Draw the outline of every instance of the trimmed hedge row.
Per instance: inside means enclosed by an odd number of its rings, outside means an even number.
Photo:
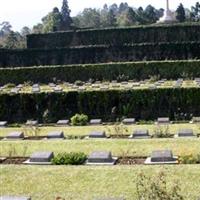
[[[136,61],[151,60],[175,60],[200,59],[200,42],[185,42],[183,43],[170,43],[148,44],[126,45],[114,47],[108,46],[102,46],[80,47],[75,48],[47,49],[37,49],[15,50],[10,50],[0,49],[0,67],[12,67],[48,65],[53,65],[76,64],[95,63],[118,62]]]
[[[130,80],[131,79],[141,80],[149,78],[152,76],[157,76],[160,78],[173,79],[182,78],[191,78],[200,77],[200,60],[191,60],[189,61],[161,61],[141,62],[119,63],[98,64],[78,65],[54,66],[28,67],[30,68],[23,67],[19,68],[0,68],[0,84],[14,83],[17,84],[26,82],[30,81],[36,83],[46,83],[53,82],[53,80],[60,80],[68,82],[75,82],[76,80],[87,81],[90,79],[103,81],[101,80],[117,80],[124,76]]]
[[[175,113],[179,112],[188,113],[192,113],[196,116],[200,116],[200,88],[192,88],[188,89],[184,88],[178,89],[173,89],[165,88],[167,89],[143,90],[117,91],[118,90],[108,91],[74,92],[64,93],[50,93],[28,94],[17,94],[13,95],[5,94],[0,94],[0,120],[7,120],[11,122],[23,122],[29,119],[38,119],[42,122],[55,122],[60,119],[65,118],[69,118],[76,113],[82,113],[86,114],[91,118],[101,118],[106,121],[112,120],[113,121],[117,118],[124,116],[131,117],[135,117],[138,119],[152,120],[158,117],[168,116],[173,120]]]
[[[60,32],[44,34],[33,34],[27,36],[27,48],[48,48],[76,46],[85,45],[101,45],[103,44],[108,45],[112,45],[116,46],[126,44],[144,43],[145,42],[154,43],[165,42],[200,41],[200,25],[198,24],[185,25],[179,24],[173,25],[160,25],[146,26],[119,28],[94,29],[92,30],[77,30],[65,32]]]

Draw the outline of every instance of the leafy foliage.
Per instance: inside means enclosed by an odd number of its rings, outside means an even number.
[[[72,125],[77,126],[82,126],[87,124],[88,120],[88,116],[83,114],[75,114],[71,119],[71,121]]]
[[[71,152],[69,153],[61,153],[57,155],[52,159],[52,163],[56,165],[81,165],[86,161],[87,157],[84,153],[80,152],[76,153],[77,152]]]
[[[139,174],[138,179],[136,184],[137,194],[137,200],[183,200],[184,198],[181,192],[181,189],[179,184],[177,181],[173,181],[175,182],[169,184],[165,174],[163,172],[159,172],[158,174],[151,176],[147,176],[144,174],[143,173]]]

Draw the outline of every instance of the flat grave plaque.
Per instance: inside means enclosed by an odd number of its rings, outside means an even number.
[[[122,123],[128,125],[135,124],[135,118],[126,118],[122,120]]]
[[[171,150],[157,150],[152,152],[151,157],[149,157],[146,159],[145,164],[178,164],[178,160],[177,157],[173,156],[173,154]]]
[[[59,120],[58,122],[57,120],[57,125],[69,125],[69,120]]]
[[[150,136],[149,135],[149,131],[146,129],[137,129],[139,130],[135,130],[131,136],[130,138],[134,138],[136,139],[139,138],[137,139],[144,138],[149,138]]]
[[[38,121],[36,120],[27,120],[26,125],[30,126],[34,126],[38,125]]]
[[[105,131],[93,131],[89,134],[89,138],[106,138],[106,136]]]
[[[7,121],[0,121],[0,127],[6,127],[7,125]]]
[[[162,125],[166,125],[170,123],[170,121],[168,117],[162,117],[157,119],[157,124]]]
[[[92,164],[97,165],[114,165],[117,159],[118,158],[113,158],[111,152],[101,151],[97,151],[92,153],[91,153],[88,158],[87,163],[88,165]]]
[[[53,132],[49,132],[47,136],[47,139],[64,139],[64,135],[63,131],[51,131]]]
[[[47,165],[51,164],[51,159],[54,158],[54,153],[52,152],[36,152],[32,154],[28,160],[24,162],[24,164],[43,165]]]
[[[13,132],[9,133],[6,137],[6,139],[24,139],[24,133],[22,132]]]
[[[100,119],[91,119],[90,121],[90,125],[98,125],[102,124],[102,120]]]
[[[178,137],[194,137],[193,130],[191,129],[180,129],[178,132]]]

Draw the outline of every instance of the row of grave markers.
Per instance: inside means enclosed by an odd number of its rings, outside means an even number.
[[[75,84],[67,83],[63,84],[71,89],[72,89],[80,91],[86,91],[88,86],[94,89],[107,90],[111,89],[110,88],[109,86],[110,84],[109,82],[105,82],[101,83],[102,82],[98,81],[93,84],[91,83],[85,83],[84,85],[80,86],[79,86]],[[146,81],[134,82],[130,81],[126,81],[118,83],[117,81],[112,81],[111,84],[112,88],[120,88],[120,86],[124,86],[124,89],[134,89],[132,88],[137,87],[144,86],[146,83]],[[147,87],[150,89],[157,89],[155,88],[162,86],[167,80],[165,79],[163,79],[151,84]],[[63,92],[63,88],[59,85],[53,83],[49,83],[48,85],[52,90],[54,92]],[[20,92],[22,90],[23,86],[23,84],[20,84],[10,90],[10,93],[16,94]],[[41,91],[40,84],[37,83],[32,85],[32,93],[40,93]],[[182,85],[184,81],[184,79],[181,79],[181,78],[177,80],[173,86],[175,88],[180,88]],[[196,78],[195,81],[197,87],[200,87],[200,78]],[[4,91],[2,90],[6,88],[3,86],[2,86],[0,87],[0,91]]]
[[[132,134],[127,138],[132,139],[147,139],[153,137],[149,135],[149,131],[146,129],[138,129],[133,131],[133,134]],[[24,133],[21,131],[14,131],[16,132],[11,132],[2,140],[23,140],[27,138],[28,140],[28,137],[25,137]],[[105,139],[110,137],[106,135],[105,131],[93,131],[87,136],[85,136],[85,139]],[[66,139],[66,138],[63,131],[50,131],[45,138],[46,139]],[[194,135],[193,130],[191,129],[180,129],[176,135],[173,137],[197,137],[197,135]]]
[[[155,124],[162,125],[167,125],[173,123],[173,121],[169,121],[171,120],[167,117],[159,117],[155,122]],[[126,118],[122,120],[122,123],[125,125],[129,125],[136,124],[136,119],[134,118]],[[89,122],[90,125],[101,125],[103,124],[102,119],[91,119]],[[70,125],[70,121],[67,119],[63,119],[65,120],[58,120],[56,124],[61,126]],[[39,124],[38,120],[27,120],[26,125],[29,126],[35,126],[39,125]],[[200,117],[193,117],[190,123],[200,123]],[[0,127],[6,127],[8,125],[8,121],[0,121]]]
[[[85,165],[98,165],[102,166],[107,165],[115,165],[120,157],[113,156],[111,152],[109,151],[93,151],[87,158],[84,164]],[[156,151],[152,151],[151,156],[146,158],[146,159],[143,164],[149,165],[153,165],[158,164],[156,165],[163,164],[178,164],[178,158],[177,156],[173,156],[173,154],[171,150],[154,150]],[[37,151],[32,154],[28,159],[23,162],[23,164],[30,165],[53,165],[52,160],[54,157],[54,153],[50,151]],[[7,159],[5,158],[1,158],[2,161]]]

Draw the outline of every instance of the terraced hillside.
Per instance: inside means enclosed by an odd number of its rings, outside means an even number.
[[[21,50],[0,49],[0,180],[0,195],[14,195],[31,196],[33,200],[54,200],[59,197],[68,200],[91,200],[110,197],[121,197],[127,200],[138,199],[137,183],[143,173],[150,177],[156,177],[160,172],[164,172],[169,188],[178,180],[180,188],[180,192],[184,200],[197,200],[200,196],[200,79],[200,25],[195,24],[185,25],[159,25],[114,29],[86,30],[30,35],[27,40],[28,48]],[[93,151],[109,151],[118,159],[115,166],[89,166],[85,162],[78,166],[58,166],[51,160],[49,164],[44,166],[39,165],[33,166],[23,164],[34,152],[53,152],[56,159],[64,153],[80,153],[88,158]],[[176,165],[163,165],[163,162],[152,166],[145,165],[146,160],[154,150],[171,150],[178,159]],[[135,139],[137,132],[148,135],[143,139]],[[77,117],[76,113],[85,114]]]

